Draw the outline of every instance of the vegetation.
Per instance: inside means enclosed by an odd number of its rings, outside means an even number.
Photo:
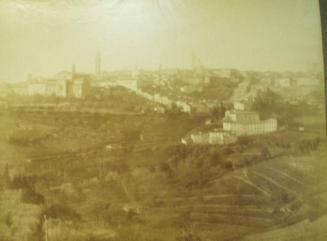
[[[211,110],[211,114],[214,118],[218,120],[222,120],[225,116],[225,113],[227,109],[224,104],[221,104],[215,107]]]
[[[312,183],[314,174],[317,170],[314,164],[321,160],[325,153],[325,140],[313,133],[283,131],[267,135],[248,137],[240,137],[237,143],[224,146],[196,145],[181,145],[179,140],[191,129],[203,122],[203,118],[181,115],[172,118],[168,116],[88,116],[57,113],[41,115],[26,113],[8,113],[1,116],[9,128],[0,130],[5,134],[0,139],[0,147],[4,147],[2,160],[12,160],[3,179],[7,185],[0,185],[0,239],[8,241],[28,240],[40,240],[44,238],[46,226],[49,240],[113,241],[134,240],[188,241],[215,240],[222,237],[236,240],[241,235],[255,231],[263,231],[278,224],[302,221],[309,215],[316,217],[311,208],[314,204],[303,198],[303,203],[295,202],[300,197],[308,197],[307,193],[313,193],[312,186],[300,183]],[[18,133],[21,127],[28,127],[36,133],[47,133],[47,137],[26,145],[11,141],[5,137],[12,133]],[[289,209],[293,214],[285,213]],[[236,227],[240,232],[234,233]]]
[[[294,104],[295,103],[286,102],[282,96],[282,95],[268,88],[267,91],[261,92],[257,95],[253,105],[253,109],[258,112],[259,112],[262,118],[277,117],[280,126],[287,126],[288,128],[297,127],[302,124],[298,120],[302,117],[312,115],[318,117],[320,112],[319,108],[315,105],[309,104],[305,101],[301,101]],[[323,118],[321,115],[321,119]]]
[[[45,130],[42,130],[34,128],[35,129],[23,129],[17,130],[10,135],[9,138],[9,143],[16,145],[20,145],[24,146],[29,145],[34,145],[39,143],[45,140],[51,136],[49,132]]]
[[[47,208],[44,213],[45,214],[47,218],[58,219],[62,220],[63,221],[81,221],[81,216],[73,209],[64,205],[60,204],[54,204]]]
[[[229,79],[222,78],[216,77],[211,77],[209,85],[205,86],[201,92],[195,92],[189,95],[195,99],[207,99],[212,100],[225,101],[229,100],[232,96],[234,92],[234,88],[236,87],[237,83],[232,81]]]

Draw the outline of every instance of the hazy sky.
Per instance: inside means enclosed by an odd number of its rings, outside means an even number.
[[[322,59],[321,48],[321,35],[318,0],[172,0],[32,0],[0,0],[0,81],[18,81],[25,80],[28,73],[35,75],[51,75],[62,70],[69,69],[74,62],[78,71],[94,72],[96,51],[102,52],[102,69],[107,70],[130,68],[157,68],[160,64],[164,67],[190,67],[192,63],[192,52],[206,67],[229,67],[247,70],[278,70],[304,71],[320,68]]]

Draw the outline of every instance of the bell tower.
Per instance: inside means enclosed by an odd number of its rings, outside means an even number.
[[[72,66],[71,76],[72,74],[71,78],[72,77],[71,79],[73,80],[76,73],[76,66],[74,63]]]

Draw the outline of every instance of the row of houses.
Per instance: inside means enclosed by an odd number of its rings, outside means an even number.
[[[16,94],[23,96],[31,96],[35,95],[50,96],[66,97],[67,93],[67,85],[66,81],[59,81],[51,79],[47,79],[45,80],[34,80],[21,83],[17,84],[13,86],[13,92]]]
[[[281,88],[281,89],[293,87],[297,88],[316,87],[323,83],[323,78],[319,74],[311,73],[301,73],[283,72],[285,73],[269,72],[241,71],[233,69],[218,69],[206,68],[200,65],[191,69],[160,69],[152,71],[139,70],[135,72],[138,80],[137,84],[140,89],[154,88],[158,89],[162,88],[178,89],[183,93],[188,93],[201,92],[204,86],[215,83],[215,81],[222,81],[222,80],[230,82],[239,83],[245,80],[252,81],[258,86],[267,87]]]
[[[68,97],[83,98],[88,92],[91,86],[92,76],[88,74],[79,73],[64,71],[57,74],[51,78],[34,78],[30,77],[27,81],[19,83],[13,85],[11,89],[14,94],[22,96],[45,96]]]
[[[167,109],[171,109],[173,106],[174,105],[179,108],[181,112],[188,113],[192,112],[191,111],[191,106],[187,103],[183,101],[174,101],[165,96],[161,96],[160,94],[156,94],[152,95],[139,89],[135,88],[134,90],[136,94],[137,94],[151,101],[159,104],[167,108]]]
[[[229,144],[233,143],[237,141],[237,137],[233,135],[232,135],[228,132],[223,131],[217,128],[210,131],[205,131],[203,132],[201,131],[190,135],[188,140],[185,138],[182,139],[182,143],[185,144],[191,143],[198,144],[205,144],[216,145]]]
[[[124,71],[103,72],[95,74],[81,73],[76,72],[74,64],[71,71],[62,71],[50,78],[40,78],[42,77],[34,78],[30,75],[27,81],[18,83],[11,86],[12,93],[22,96],[33,96],[37,95],[42,96],[48,96],[67,97],[82,98],[88,95],[92,87],[107,88],[118,86],[122,86],[136,91],[137,86],[137,82],[132,72]]]

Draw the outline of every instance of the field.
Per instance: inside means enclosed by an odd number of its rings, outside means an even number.
[[[310,223],[312,230],[325,219],[326,201],[326,178],[323,171],[327,167],[325,162],[327,155],[326,142],[322,134],[313,132],[281,131],[270,135],[241,139],[237,143],[226,146],[185,146],[180,144],[180,139],[192,129],[203,123],[203,117],[151,115],[134,116],[108,115],[101,116],[52,113],[23,113],[3,112],[1,116],[1,167],[4,171],[0,203],[2,210],[0,219],[3,232],[0,236],[3,240],[22,240],[22,237],[40,239],[47,235],[49,240],[163,240],[201,240],[256,241],[269,236],[268,240],[287,235],[284,230]],[[14,229],[20,230],[14,238],[8,238]],[[20,221],[16,218],[26,216],[30,217]],[[9,176],[6,180],[6,171]],[[16,204],[17,210],[13,211]]]

